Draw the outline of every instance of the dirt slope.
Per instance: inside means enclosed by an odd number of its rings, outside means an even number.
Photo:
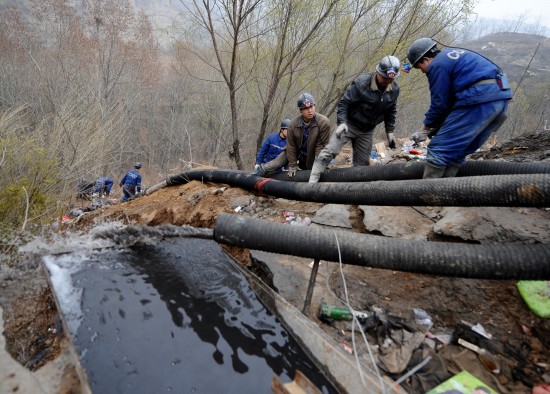
[[[534,386],[550,379],[550,322],[532,314],[521,299],[514,281],[498,281],[449,278],[351,266],[346,266],[344,272],[351,305],[358,310],[370,310],[374,307],[383,309],[390,315],[409,318],[414,307],[425,310],[433,320],[432,333],[437,334],[450,334],[464,327],[463,322],[482,325],[494,338],[486,344],[496,354],[502,366],[502,373],[494,376],[474,361],[470,364],[471,372],[502,392],[513,393],[529,393]],[[85,214],[63,225],[66,230],[84,231],[104,221],[118,221],[155,226],[163,224],[187,225],[212,228],[218,215],[223,212],[234,213],[237,207],[245,207],[239,214],[275,221],[284,221],[283,211],[291,211],[298,215],[312,217],[322,204],[297,202],[254,195],[237,188],[194,181],[186,185],[164,188],[150,195],[122,204],[118,204]],[[58,342],[51,333],[55,312],[43,281],[27,293],[17,295],[17,283],[26,279],[14,276],[11,280],[0,283],[6,291],[0,299],[6,321],[6,336],[10,353],[31,368],[40,367],[59,352]],[[520,142],[510,144],[512,149],[500,145],[485,154],[485,158],[503,157],[512,161],[516,155],[530,153],[532,157],[521,157],[520,161],[545,160],[550,146],[548,136],[536,133],[531,136],[523,136]],[[350,342],[350,334],[341,323],[325,324],[312,313],[310,317],[315,320],[339,342]],[[367,233],[361,211],[356,207],[349,207],[353,231]],[[344,296],[342,279],[336,268],[327,282],[333,292],[340,297]],[[248,251],[235,248],[225,248],[246,266],[251,264]],[[43,344],[34,355],[21,355],[17,343],[29,351],[30,346],[42,338]],[[26,311],[18,309],[15,296],[34,296]],[[289,298],[303,300],[303,295],[289,294]],[[414,392],[415,382],[409,382],[408,389]],[[33,270],[33,276],[40,276],[40,270]],[[455,373],[460,370],[460,364],[454,364]],[[371,338],[376,343],[376,334],[373,330]],[[43,314],[45,321],[38,322]],[[523,146],[514,151],[513,146]],[[28,327],[23,335],[23,327]]]

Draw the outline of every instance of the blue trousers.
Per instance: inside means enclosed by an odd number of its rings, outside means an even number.
[[[508,100],[497,101],[479,104],[472,106],[457,108],[452,111],[447,117],[438,132],[431,140],[428,146],[427,158],[427,162],[437,167],[447,167],[453,165],[459,165],[463,163],[467,155],[473,153],[483,145],[489,138],[492,134],[498,130],[507,118]]]
[[[135,185],[125,185],[127,184],[123,185],[123,195],[120,200],[120,202],[124,202],[126,201],[131,197],[135,195]]]

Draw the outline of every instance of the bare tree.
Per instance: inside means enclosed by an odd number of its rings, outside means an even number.
[[[262,0],[193,0],[189,7],[184,1],[182,3],[200,26],[208,32],[217,64],[208,64],[212,67],[216,67],[223,79],[228,90],[231,113],[232,148],[230,154],[239,169],[244,169],[240,153],[240,145],[238,125],[238,92],[246,82],[247,75],[253,64],[245,65],[240,62],[241,50],[244,43],[251,39],[251,34],[263,34],[257,30],[260,25],[260,9],[263,4]]]

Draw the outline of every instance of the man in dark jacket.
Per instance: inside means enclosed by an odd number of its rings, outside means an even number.
[[[498,66],[480,54],[460,48],[448,48],[440,51],[433,39],[425,37],[414,41],[408,49],[407,57],[412,66],[421,70],[427,76],[430,88],[431,102],[420,130],[411,136],[417,143],[426,140],[428,136],[433,137],[428,146],[426,164],[424,168],[423,178],[454,177],[467,156],[482,146],[492,134],[498,130],[507,117],[508,105],[512,95],[506,76]]]
[[[329,119],[325,116],[316,112],[316,103],[314,97],[308,93],[302,93],[298,98],[297,104],[300,114],[290,121],[287,137],[286,151],[270,162],[263,164],[253,172],[256,175],[263,176],[272,172],[288,163],[288,177],[294,177],[299,169],[312,169],[315,157],[328,142],[330,137],[331,131]]]
[[[142,167],[140,162],[136,162],[134,165],[134,169],[128,171],[122,179],[118,185],[123,188],[123,195],[119,202],[124,202],[137,193],[140,193],[142,185],[141,184],[142,179],[141,175],[138,170]]]
[[[280,154],[284,152],[287,142],[287,135],[290,119],[284,119],[281,123],[279,132],[275,132],[268,135],[263,142],[261,147],[258,152],[256,159],[255,170],[259,168],[261,164],[267,163],[275,159]],[[283,170],[284,166],[280,167],[274,171],[279,172]]]
[[[396,146],[396,141],[393,133],[394,129],[397,110],[397,99],[399,95],[399,87],[395,79],[398,75],[400,70],[400,61],[394,56],[385,56],[376,67],[376,72],[372,73],[361,74],[348,88],[339,102],[337,112],[337,119],[338,125],[328,144],[322,149],[313,166],[310,177],[309,182],[316,183],[332,159],[338,155],[342,148],[348,141],[352,141],[353,157],[353,166],[368,166],[370,162],[374,130],[377,124],[384,122],[389,146],[393,150]]]

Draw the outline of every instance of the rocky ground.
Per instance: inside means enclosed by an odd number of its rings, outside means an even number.
[[[518,293],[515,281],[480,280],[442,277],[345,265],[343,280],[336,263],[322,262],[320,278],[324,292],[314,294],[310,317],[343,346],[352,342],[347,323],[320,321],[316,312],[323,297],[335,303],[344,298],[344,280],[353,309],[367,311],[384,311],[385,316],[407,322],[415,308],[425,311],[433,322],[430,333],[436,336],[434,358],[448,367],[444,372],[439,368],[440,380],[466,368],[498,391],[508,393],[530,393],[534,386],[550,381],[550,321],[537,317],[528,309]],[[254,195],[238,188],[193,181],[185,185],[169,187],[130,202],[87,213],[63,225],[63,230],[84,231],[106,221],[117,221],[154,226],[168,223],[212,228],[218,215],[224,211],[278,222],[287,220],[289,211],[296,217],[313,219],[313,226],[346,228],[350,231],[393,237],[437,241],[489,244],[516,243],[550,243],[550,213],[547,209],[525,208],[463,208],[327,206]],[[3,310],[6,351],[33,375],[34,380],[49,388],[43,392],[81,392],[70,366],[70,358],[63,358],[66,339],[58,335],[57,310],[38,259],[20,258],[3,267],[0,279],[0,305]],[[513,161],[550,161],[550,138],[547,133],[532,133],[511,141],[493,146],[491,150],[473,155],[474,159],[495,159]],[[292,272],[285,281],[282,273],[275,285],[284,297],[301,310],[310,269],[308,260],[281,256],[282,265]],[[452,344],[442,346],[459,333],[472,338],[469,326],[477,324],[493,336],[491,340],[481,339],[481,343],[495,354],[501,366],[500,374],[492,374],[485,369],[474,354]],[[67,372],[45,383],[37,375],[59,359],[67,361],[61,370]],[[21,387],[17,376],[0,375],[0,392],[15,392]],[[226,247],[227,251],[248,267],[257,267],[248,250]],[[423,392],[422,385],[431,384],[420,379],[408,379],[406,388],[411,392]],[[374,343],[381,338],[377,325],[371,325],[368,338]],[[384,161],[406,160],[403,155],[396,154]],[[345,153],[336,163],[346,163]],[[339,213],[335,222],[333,209]],[[403,373],[396,373],[392,377],[397,378]]]

